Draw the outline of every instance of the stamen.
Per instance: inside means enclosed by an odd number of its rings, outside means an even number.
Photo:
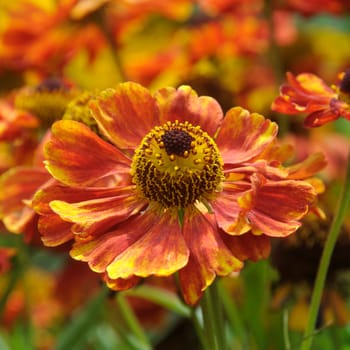
[[[223,172],[223,163],[217,147],[213,139],[198,126],[194,126],[187,122],[176,121],[172,123],[168,121],[165,125],[153,128],[144,138],[134,154],[131,173],[133,180],[140,192],[146,199],[157,202],[164,208],[175,207],[179,209],[188,207],[198,201],[211,199],[220,189],[220,184],[224,177]]]

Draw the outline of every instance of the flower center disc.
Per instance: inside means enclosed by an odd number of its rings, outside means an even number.
[[[165,208],[175,207],[183,209],[201,199],[209,199],[216,192],[220,190],[219,186],[223,178],[223,164],[221,156],[213,139],[198,126],[194,126],[187,122],[182,123],[175,121],[153,128],[144,138],[135,152],[132,165],[132,174],[133,180],[144,197],[151,201],[156,201]]]

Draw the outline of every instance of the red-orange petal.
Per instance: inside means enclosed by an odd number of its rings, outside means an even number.
[[[211,201],[211,205],[215,214],[218,226],[226,232],[230,234],[241,234],[248,231],[250,229],[250,225],[240,215],[241,208],[238,203],[238,199],[247,191],[252,187],[248,183],[238,182],[223,182],[223,190],[215,200]]]
[[[0,179],[0,216],[8,230],[14,233],[23,233],[22,231],[28,222],[32,220],[35,214],[32,209],[26,206],[23,201],[26,200],[31,200],[36,190],[48,181],[51,177],[49,173],[44,169],[27,167],[17,167],[11,169],[2,175]]]
[[[155,126],[159,124],[159,111],[155,100],[147,89],[139,84],[132,82],[126,82],[118,85],[115,89],[109,89],[102,92],[90,105],[93,115],[102,131],[111,142],[121,149],[129,149],[133,150],[138,146],[145,135]]]
[[[74,236],[71,230],[72,224],[64,221],[57,215],[57,214],[53,213],[45,216],[40,216],[38,222],[38,229],[41,235],[41,239],[44,245],[50,247],[61,245],[73,239]]]
[[[114,196],[103,198],[85,200],[75,203],[69,203],[59,200],[50,201],[50,208],[64,220],[73,223],[72,231],[76,234],[91,235],[95,235],[106,231],[113,226],[125,220],[132,215],[136,214],[145,207],[146,202],[140,200],[133,187],[124,187],[114,189]]]
[[[235,256],[239,259],[243,261],[248,259],[254,261],[265,259],[270,255],[271,247],[270,241],[270,237],[263,235],[253,235],[250,231],[244,234],[239,236],[234,236],[228,235],[223,233],[224,240],[226,244]]]
[[[288,172],[288,179],[306,179],[313,176],[324,168],[327,164],[325,157],[323,153],[313,153],[307,158],[301,162],[295,164],[287,168]]]
[[[107,273],[111,279],[120,278],[127,278],[133,275],[141,277],[146,277],[151,275],[164,276],[169,276],[183,267],[188,263],[189,251],[182,234],[181,229],[176,217],[165,212],[144,235],[115,259],[107,268]],[[137,230],[143,229],[139,226]]]
[[[151,212],[150,213],[137,215],[122,223],[114,230],[101,235],[98,237],[94,237],[89,240],[81,239],[77,239],[70,253],[70,254],[74,259],[88,262],[91,269],[97,272],[104,272],[109,264],[119,255],[127,249],[154,226],[154,222],[158,220],[158,216],[157,216]]]
[[[189,304],[195,304],[200,297],[202,292],[212,283],[216,275],[224,276],[234,271],[238,271],[243,267],[243,263],[234,256],[223,241],[220,235],[213,216],[209,214],[207,216],[197,213],[197,214],[185,216],[184,226],[183,231],[186,242],[190,249],[191,255],[191,262],[182,269],[179,274],[181,284],[181,288],[185,299]],[[187,273],[190,277],[188,279]]]
[[[121,152],[110,144],[101,139],[86,126],[79,122],[68,120],[62,120],[55,123],[52,127],[52,135],[50,140],[46,145],[45,151],[47,160],[46,165],[49,172],[58,180],[67,185],[82,186],[93,183],[99,179],[111,174],[120,174],[121,176],[129,172],[131,160]]]
[[[338,119],[342,116],[340,113],[335,113],[330,109],[324,109],[326,110],[322,110],[316,111],[310,114],[306,117],[304,121],[304,125],[307,127],[318,127],[330,122],[334,121]]]
[[[223,112],[218,102],[210,96],[202,96],[198,97],[197,93],[189,86],[181,86],[177,89],[171,88],[163,88],[156,92],[155,97],[160,108],[161,114],[160,118],[162,123],[168,121],[173,121],[178,120],[182,122],[188,121],[195,126],[198,125],[211,136],[213,136],[223,120]]]
[[[305,182],[291,180],[275,181],[267,181],[260,176],[252,176],[254,191],[249,196],[242,201],[246,207],[246,215],[250,222],[253,232],[263,233],[269,236],[281,237],[286,236],[294,232],[301,225],[299,221],[307,212],[309,207],[315,199],[315,190],[311,185]]]
[[[278,129],[277,124],[266,119],[262,116],[256,113],[250,113],[240,107],[234,107],[226,113],[223,123],[217,136],[216,141],[225,164],[238,164],[248,160],[256,156],[260,153],[275,139]]]
[[[295,76],[291,73],[287,72],[286,76],[289,84],[302,93],[309,94],[317,99],[322,98],[329,99],[336,96],[336,94],[322,79],[315,75],[310,73],[302,73]]]
[[[133,276],[129,278],[125,279],[120,279],[122,278],[116,279],[110,279],[107,274],[103,274],[103,279],[108,287],[109,288],[116,291],[121,291],[130,289],[137,285],[140,280],[140,278]]]

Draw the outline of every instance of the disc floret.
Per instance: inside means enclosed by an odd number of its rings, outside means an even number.
[[[143,139],[136,151],[133,159],[132,170],[133,181],[142,195],[149,200],[157,202],[164,208],[185,208],[203,199],[208,199],[215,195],[220,189],[220,184],[223,179],[223,161],[214,140],[198,126],[195,126],[188,122],[168,122],[161,126],[154,127]]]

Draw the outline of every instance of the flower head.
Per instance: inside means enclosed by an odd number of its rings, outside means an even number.
[[[104,140],[82,123],[72,120],[57,121],[52,128],[52,136],[46,147],[46,168],[59,183],[37,191],[32,207],[40,214],[39,227],[46,245],[57,245],[74,239],[71,257],[88,262],[91,269],[104,275],[108,285],[115,290],[131,288],[141,279],[152,275],[168,276],[178,271],[182,292],[187,303],[195,304],[203,292],[213,281],[216,275],[223,276],[242,268],[242,260],[266,257],[269,252],[269,236],[283,237],[293,233],[300,225],[299,221],[307,212],[315,197],[315,188],[304,180],[289,178],[289,170],[280,164],[276,143],[277,125],[258,114],[249,112],[239,107],[233,108],[224,115],[218,103],[211,97],[197,95],[189,86],[160,89],[153,95],[139,84],[127,82],[99,94],[90,104],[91,109]],[[322,167],[324,163],[320,162],[314,169]]]
[[[288,114],[295,114],[306,113],[307,116],[304,122],[305,126],[310,127],[316,127],[343,117],[350,120],[350,69],[345,73],[340,74],[341,81],[337,86],[331,87],[327,85],[324,81],[315,75],[308,73],[303,73],[296,76],[289,72],[287,74],[287,84],[283,84],[280,89],[280,95],[275,100],[272,105],[272,109],[278,112]]]

